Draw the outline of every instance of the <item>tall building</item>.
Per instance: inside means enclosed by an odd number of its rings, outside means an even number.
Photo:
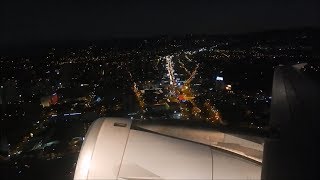
[[[224,80],[222,76],[217,76],[215,82],[215,89],[218,91],[224,90],[226,86]]]
[[[0,105],[4,104],[3,99],[3,92],[4,94],[3,90],[3,86],[1,84],[0,89]]]
[[[9,153],[8,155],[9,151],[9,145],[7,139],[6,134],[4,130],[5,129],[0,129],[0,158],[1,156],[4,157],[8,157]]]
[[[13,79],[9,79],[5,82],[4,86],[1,86],[2,92],[2,103],[5,104],[11,104],[19,101],[20,99],[18,93],[17,82],[18,81]]]

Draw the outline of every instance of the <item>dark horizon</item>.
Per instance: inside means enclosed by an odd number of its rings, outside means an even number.
[[[149,40],[162,38],[162,37],[170,39],[183,39],[190,36],[195,37],[235,37],[248,36],[252,37],[255,36],[261,39],[265,36],[272,36],[281,34],[285,33],[286,35],[294,33],[308,33],[316,35],[317,37],[320,36],[318,33],[320,32],[320,27],[297,27],[295,28],[271,29],[267,30],[236,33],[229,33],[201,34],[182,34],[178,35],[160,34],[146,36],[136,37],[111,37],[104,39],[75,39],[53,40],[41,40],[30,42],[26,42],[15,44],[14,43],[10,44],[9,43],[4,46],[0,46],[0,56],[37,56],[41,56],[47,54],[49,49],[52,48],[64,49],[71,48],[85,48],[91,45],[97,45],[103,48],[108,48],[108,46],[112,47],[115,43],[131,42],[133,41],[140,42],[145,39]]]
[[[200,1],[183,0],[171,1],[152,1],[140,0],[135,2],[127,1],[109,1],[97,2],[69,1],[23,2],[17,3],[9,1],[1,2],[0,7],[1,16],[0,17],[0,49],[12,46],[12,47],[32,44],[40,42],[45,42],[77,40],[86,41],[104,40],[112,38],[124,38],[147,37],[161,35],[179,36],[187,34],[233,34],[264,31],[279,29],[286,29],[306,27],[320,28],[319,0],[273,1],[264,0],[258,1],[249,0],[245,1],[230,0],[221,2],[204,0]]]

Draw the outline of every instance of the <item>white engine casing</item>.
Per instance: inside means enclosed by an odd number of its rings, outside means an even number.
[[[227,152],[213,148],[209,146],[196,143],[145,131],[131,129],[132,120],[123,118],[100,118],[93,123],[87,133],[79,155],[74,177],[75,180],[120,179],[136,180],[139,179],[230,179],[260,179],[261,173],[261,165]]]

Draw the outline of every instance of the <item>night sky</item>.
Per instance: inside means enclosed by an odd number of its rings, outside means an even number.
[[[232,33],[237,33],[268,30],[271,29],[281,29],[305,27],[320,27],[320,4],[319,0],[292,0],[288,1],[278,0],[226,0],[222,1],[214,0],[145,0],[111,1],[107,0],[95,2],[89,0],[85,2],[81,1],[42,1],[36,3],[30,0],[17,3],[9,1],[0,1],[0,48],[30,43],[50,41],[81,40],[102,40],[117,37],[142,37],[162,34],[175,35],[182,35],[190,33],[204,33],[209,34]]]

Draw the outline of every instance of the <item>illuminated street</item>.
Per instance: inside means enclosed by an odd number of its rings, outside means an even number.
[[[197,77],[198,70],[201,69],[199,62],[194,66],[190,72],[186,67],[183,61],[193,62],[189,57],[185,56],[184,59],[179,59],[179,54],[175,54],[169,55],[160,58],[159,63],[163,62],[163,66],[165,74],[163,76],[162,82],[153,82],[161,85],[157,88],[161,90],[161,94],[164,92],[163,99],[158,99],[152,104],[147,104],[144,100],[144,94],[145,90],[137,88],[143,85],[138,85],[134,81],[133,88],[134,92],[136,96],[138,103],[144,113],[146,105],[151,108],[160,104],[168,106],[168,110],[172,113],[169,117],[174,119],[189,120],[206,121],[215,124],[219,123],[223,123],[222,118],[218,110],[208,100],[202,104],[196,100],[202,95],[199,93],[195,93],[193,89],[193,82],[199,82],[199,77]],[[174,59],[178,60],[178,62],[174,62]]]

